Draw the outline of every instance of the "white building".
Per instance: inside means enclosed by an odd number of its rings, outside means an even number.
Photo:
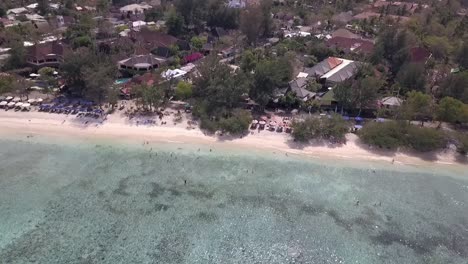
[[[147,10],[151,9],[152,7],[152,6],[145,3],[140,3],[142,4],[131,4],[120,8],[120,12],[125,14],[130,13],[136,14],[143,13]]]

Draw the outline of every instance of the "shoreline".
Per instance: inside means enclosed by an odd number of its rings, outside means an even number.
[[[104,124],[90,123],[86,125],[79,119],[73,116],[58,115],[38,112],[26,112],[0,111],[0,134],[24,137],[39,136],[52,137],[58,139],[79,139],[87,141],[100,140],[122,141],[140,143],[194,144],[212,147],[220,147],[226,149],[234,148],[242,150],[269,151],[302,156],[308,158],[333,158],[351,161],[374,161],[383,162],[391,165],[393,159],[395,165],[425,166],[430,165],[466,165],[466,161],[454,151],[421,154],[417,153],[393,152],[382,150],[372,150],[360,144],[358,137],[353,134],[347,134],[347,144],[338,146],[331,146],[323,144],[299,144],[293,141],[289,134],[265,131],[247,135],[241,138],[218,137],[206,135],[199,129],[187,129],[182,124],[178,125],[157,126],[135,125],[131,124],[129,120],[117,114],[112,115]]]

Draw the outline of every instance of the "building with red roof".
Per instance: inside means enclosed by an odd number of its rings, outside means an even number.
[[[432,53],[428,50],[426,48],[420,47],[414,47],[410,49],[410,61],[413,63],[426,63],[428,59],[432,57]]]

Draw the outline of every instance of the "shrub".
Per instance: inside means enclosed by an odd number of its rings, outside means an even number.
[[[464,155],[468,154],[468,134],[460,132],[456,135],[457,145],[456,143],[457,148],[457,152],[458,152],[463,155]]]
[[[400,123],[392,121],[393,122],[377,123],[373,122],[367,124],[360,130],[358,134],[361,140],[365,143],[370,145],[377,146],[381,148],[392,149],[392,150],[405,145],[404,132],[402,128],[404,125]]]
[[[218,126],[217,122],[211,119],[205,115],[201,115],[203,116],[200,116],[200,129],[205,130],[211,133],[213,133],[218,130]]]
[[[14,87],[15,83],[15,78],[11,75],[6,75],[8,74],[2,75],[0,73],[0,94],[6,93],[12,91]]]
[[[177,84],[175,92],[177,98],[182,100],[190,98],[192,95],[192,84],[191,84],[187,82],[181,81]]]
[[[419,127],[413,126],[409,126],[407,134],[407,146],[417,151],[423,152],[432,151],[442,148],[446,145],[445,139],[441,131],[431,128]]]
[[[221,129],[225,132],[235,135],[243,134],[249,127],[252,121],[252,117],[250,112],[245,110],[236,109],[227,117],[208,117],[206,114],[202,113],[200,117],[200,128],[209,132],[213,133]]]
[[[292,124],[293,131],[292,132],[292,136],[295,140],[303,142],[306,142],[314,138],[320,137],[319,136],[321,123],[319,119],[309,117],[302,121],[298,121],[294,120]]]
[[[219,123],[219,127],[225,131],[230,133],[233,134],[241,134],[248,130],[249,126],[252,121],[252,118],[251,113],[245,110],[237,110],[233,112],[232,116],[220,120]]]
[[[346,134],[348,130],[348,126],[345,120],[341,116],[337,115],[334,115],[329,118],[320,119],[309,117],[302,121],[294,121],[292,125],[293,130],[292,135],[295,140],[304,142],[308,141],[312,139],[321,139],[328,140],[334,142],[344,142]]]
[[[329,140],[333,142],[344,142],[345,140],[345,136],[349,129],[348,125],[344,119],[339,115],[332,115],[331,118],[325,118],[320,120],[322,120],[321,133],[321,138]]]
[[[362,130],[360,130],[358,134],[360,138],[364,143],[388,149],[396,149],[400,147],[407,147],[422,152],[433,151],[444,147],[446,143],[445,135],[441,131],[431,128],[420,127],[406,124],[402,122],[390,121],[391,122],[379,123],[370,123],[364,126]]]

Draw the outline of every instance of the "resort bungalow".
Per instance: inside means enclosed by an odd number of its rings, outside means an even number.
[[[140,3],[142,4],[133,4],[127,5],[119,9],[122,14],[132,14],[136,15],[137,14],[141,14],[148,10],[152,8],[152,6],[145,3]]]
[[[303,77],[300,77],[290,82],[288,91],[293,92],[299,100],[306,101],[313,99],[315,99],[316,93],[310,91],[306,89],[307,85],[307,78]]]
[[[173,36],[159,32],[151,30],[143,26],[139,31],[131,31],[129,34],[130,39],[137,44],[142,48],[153,53],[160,57],[166,57],[166,58],[170,56],[170,47],[177,46],[181,50],[189,50],[190,48],[188,42],[180,40]]]
[[[373,52],[374,48],[374,44],[372,41],[368,40],[352,38],[344,37],[332,37],[326,41],[326,45],[331,48],[335,48],[339,50],[344,52],[344,54],[351,53],[370,54]]]
[[[61,42],[56,41],[52,42],[48,42],[36,44],[27,48],[26,57],[26,63],[35,68],[52,67],[58,67],[63,61],[64,54],[66,49],[64,45]]]
[[[118,62],[119,68],[121,70],[133,71],[140,72],[146,72],[151,71],[158,68],[166,62],[166,60],[155,56],[151,54],[148,54],[144,55],[135,55],[129,58],[122,60]]]
[[[399,98],[395,97],[383,97],[379,102],[380,107],[388,109],[395,109],[401,106],[403,102],[403,100]]]
[[[339,58],[334,57],[330,57],[317,64],[313,67],[304,69],[304,72],[308,74],[309,77],[314,77],[318,79],[322,84],[326,84],[328,86],[332,86],[336,84],[344,81],[352,77],[357,73],[360,63],[350,60]]]

